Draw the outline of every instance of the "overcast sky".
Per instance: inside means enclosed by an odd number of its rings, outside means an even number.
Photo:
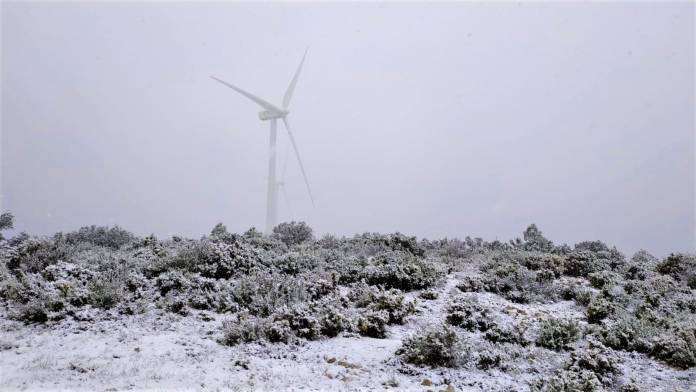
[[[366,231],[397,232],[433,239],[471,236],[508,241],[533,222],[557,244],[600,239],[630,255],[641,248],[659,256],[675,251],[694,252],[694,118],[694,3],[437,3],[106,3],[2,3],[2,208],[17,215],[16,229],[41,236],[88,225],[119,225],[140,235],[201,237],[221,220],[230,231],[241,232],[253,226],[264,230],[270,123],[258,120],[259,105],[209,78],[211,74],[249,91],[279,106],[306,47],[309,51],[290,106],[290,119],[316,203],[313,209],[295,156],[288,158],[286,182],[294,220],[305,220],[319,234],[349,235]],[[289,138],[282,124],[278,123],[280,173]],[[281,194],[279,221],[292,220]]]

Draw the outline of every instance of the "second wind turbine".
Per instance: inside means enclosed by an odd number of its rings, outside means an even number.
[[[270,138],[269,167],[267,201],[266,226],[265,234],[269,235],[272,234],[273,229],[277,224],[277,193],[276,170],[276,120],[282,118],[299,163],[313,206],[314,208],[314,203],[309,184],[301,160],[298,149],[291,131],[287,117],[289,113],[287,109],[293,94],[307,51],[306,50],[301,62],[284,96],[283,105],[280,109],[264,100],[239,88],[212,76],[213,79],[238,92],[260,105],[264,110],[259,112],[259,118],[263,121],[270,120],[270,127],[271,131]]]

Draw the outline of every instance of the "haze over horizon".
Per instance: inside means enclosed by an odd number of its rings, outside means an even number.
[[[279,106],[306,47],[310,47],[290,107],[292,126],[317,206],[313,210],[294,154],[288,159],[287,186],[293,217],[280,194],[279,221],[306,221],[319,237],[325,233],[350,236],[368,231],[399,232],[428,239],[476,237],[506,241],[519,236],[533,222],[556,244],[600,240],[630,255],[642,248],[657,256],[696,250],[695,197],[694,3],[686,3],[208,3],[3,3],[1,19],[1,170],[2,210],[16,215],[15,233],[46,235],[92,225],[118,225],[140,235],[201,237],[221,221],[234,233],[265,226],[269,124],[258,119],[259,106],[211,79],[211,74]],[[283,124],[278,124],[278,173],[282,171],[288,140]]]

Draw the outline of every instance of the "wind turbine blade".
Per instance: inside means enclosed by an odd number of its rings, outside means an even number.
[[[291,220],[295,220],[294,219],[291,209],[289,201],[289,199],[286,192],[285,187],[283,184],[282,186],[285,197],[289,212],[291,216]]]
[[[300,64],[292,81],[285,94],[283,102],[283,109],[286,109],[288,106],[292,97],[302,66],[307,53],[308,48],[307,48],[304,54]]]
[[[284,124],[288,132],[289,136],[297,157],[303,175],[312,203],[314,209],[315,207],[309,184],[302,164],[298,149],[297,147],[287,119],[287,117],[283,117]]]
[[[223,81],[212,76],[210,77],[215,80],[238,92],[243,95],[255,102],[264,108],[271,111],[280,112],[281,110],[264,100],[258,97],[239,88]]]
[[[286,155],[284,163],[283,170],[281,178],[281,181],[284,181],[286,171],[287,167],[287,162],[289,154],[289,148],[290,146],[289,143],[286,149]]]

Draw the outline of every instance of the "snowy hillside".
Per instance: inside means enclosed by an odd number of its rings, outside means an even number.
[[[659,260],[644,252],[628,257],[598,241],[557,247],[532,224],[522,238],[505,243],[476,239],[427,241],[401,235],[362,234],[349,239],[326,236],[317,240],[305,224],[281,224],[272,237],[264,236],[252,229],[239,236],[218,225],[203,239],[136,237],[121,228],[88,228],[51,237],[20,236],[4,241],[0,253],[0,390],[82,390],[86,391],[159,390],[235,391],[252,390],[575,391],[696,391],[696,296],[696,257],[678,253]]]

